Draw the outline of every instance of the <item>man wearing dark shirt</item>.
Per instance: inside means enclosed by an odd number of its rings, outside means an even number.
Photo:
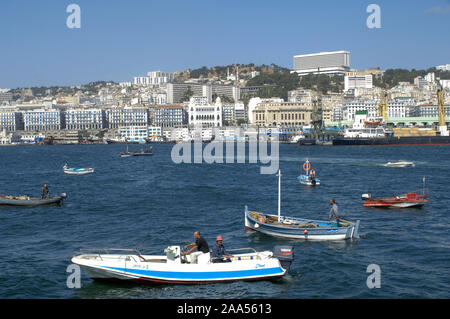
[[[209,247],[205,239],[201,236],[199,231],[195,231],[194,234],[195,242],[192,243],[185,246],[184,249],[186,249],[190,247],[192,247],[191,249],[186,252],[183,252],[184,255],[187,255],[191,253],[196,249],[197,249],[197,251],[204,253],[209,253]]]

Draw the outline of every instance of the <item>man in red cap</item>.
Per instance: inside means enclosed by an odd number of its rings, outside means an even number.
[[[231,261],[230,258],[231,257],[225,249],[223,245],[223,239],[221,235],[216,236],[216,244],[212,251],[212,261],[215,262],[222,262]]]

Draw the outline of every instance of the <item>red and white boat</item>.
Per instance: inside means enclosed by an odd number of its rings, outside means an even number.
[[[420,194],[413,192],[406,194],[392,197],[380,198],[371,198],[370,194],[365,194],[362,196],[365,200],[362,206],[369,207],[392,208],[401,208],[416,207],[420,207],[427,203],[430,200],[426,194]]]

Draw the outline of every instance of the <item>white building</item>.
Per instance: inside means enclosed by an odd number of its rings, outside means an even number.
[[[18,130],[22,130],[24,129],[23,120],[23,114],[20,112],[8,111],[10,112],[0,112],[0,130],[5,130],[9,132]]]
[[[64,112],[57,110],[47,110],[40,109],[36,110],[24,112],[23,119],[24,117],[24,127],[25,131],[41,131],[60,130],[65,128]]]
[[[298,75],[317,74],[344,74],[350,70],[350,51],[335,51],[333,52],[323,52],[311,54],[298,55],[294,56],[294,68],[293,72],[300,74]]]
[[[344,91],[347,91],[351,89],[359,88],[363,88],[372,89],[373,87],[373,77],[371,74],[367,75],[357,75],[357,74],[353,72],[354,73],[347,73],[347,74],[344,78]]]
[[[147,76],[143,77],[134,77],[133,80],[133,84],[136,85],[148,86],[149,85],[159,85],[171,82],[174,78],[174,73],[165,72],[161,71],[153,71],[147,73]]]
[[[123,126],[148,126],[148,109],[132,109],[120,108],[118,109],[110,109],[106,110],[106,119],[108,124],[108,128],[117,128]]]
[[[444,71],[450,71],[450,64],[445,64],[447,65],[442,65],[436,66],[436,70],[437,69]]]
[[[123,127],[119,127],[119,133],[122,138],[125,138],[126,141],[131,142],[135,142],[144,143],[148,137],[148,128],[145,126],[127,126]]]
[[[218,96],[214,104],[208,103],[207,97],[201,97],[197,96],[191,98],[188,106],[188,111],[189,125],[192,126],[213,127],[218,126],[222,126],[222,113],[223,113],[221,100]]]
[[[101,109],[70,109],[65,112],[66,120],[66,129],[71,130],[77,130],[98,129],[102,129],[106,127],[105,111]]]

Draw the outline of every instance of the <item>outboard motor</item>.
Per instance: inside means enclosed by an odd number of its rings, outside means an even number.
[[[279,260],[281,265],[284,269],[289,270],[291,264],[294,258],[294,253],[293,246],[283,245],[278,245],[274,247],[274,256]]]

